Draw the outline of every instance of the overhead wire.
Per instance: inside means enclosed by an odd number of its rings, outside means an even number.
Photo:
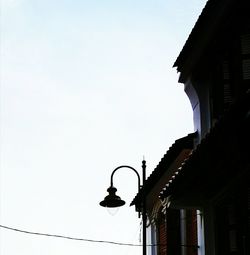
[[[144,245],[140,244],[124,243],[120,242],[108,241],[102,240],[98,240],[82,238],[68,236],[55,234],[51,234],[38,232],[29,231],[12,227],[7,226],[3,225],[0,225],[0,228],[6,229],[8,230],[26,234],[33,235],[51,237],[65,239],[77,241],[82,241],[86,242],[99,243],[110,244],[115,245],[126,246],[141,247]],[[201,246],[196,245],[192,245],[180,244],[180,246],[197,249]],[[166,244],[163,244],[160,243],[156,244],[148,244],[145,246],[149,247],[162,246],[166,246]]]
[[[50,237],[66,239],[77,241],[91,242],[94,243],[101,243],[117,245],[124,246],[132,246],[136,247],[143,246],[140,244],[125,243],[119,242],[109,241],[101,240],[97,240],[82,238],[68,236],[55,234],[51,234],[38,232],[29,231],[16,228],[3,225],[0,225],[0,229],[1,228],[17,232],[32,235],[43,236]],[[151,246],[156,246],[154,245],[148,245]]]

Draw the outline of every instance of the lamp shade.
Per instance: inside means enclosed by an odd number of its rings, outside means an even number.
[[[100,205],[104,207],[111,207],[109,208],[115,207],[119,207],[124,205],[125,204],[125,200],[124,202],[120,197],[115,194],[117,190],[115,187],[112,186],[107,189],[107,190],[109,194],[105,197],[103,201],[100,202]]]

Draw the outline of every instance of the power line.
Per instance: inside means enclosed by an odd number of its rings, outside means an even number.
[[[127,243],[115,242],[111,241],[95,240],[82,238],[66,236],[62,235],[52,234],[45,233],[35,232],[24,230],[19,229],[7,226],[1,225],[0,224],[0,228],[1,228],[17,232],[31,235],[35,235],[42,236],[58,238],[67,239],[76,241],[80,241],[96,243],[101,243],[117,245],[126,246],[133,246],[138,247],[143,245],[137,244]]]
[[[74,237],[67,236],[61,235],[44,233],[29,231],[11,227],[3,225],[0,225],[0,228],[6,229],[8,230],[26,234],[33,235],[51,237],[65,239],[77,241],[82,241],[86,242],[99,243],[110,244],[114,245],[127,246],[140,247],[143,245],[139,244],[126,243],[110,241],[98,240],[89,239]],[[192,245],[180,244],[180,246],[197,249],[200,246],[196,245]],[[157,246],[166,246],[166,244],[161,244],[157,243],[159,244],[147,244],[146,246],[150,247]]]

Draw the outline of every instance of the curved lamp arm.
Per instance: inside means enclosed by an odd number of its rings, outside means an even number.
[[[113,187],[113,177],[115,172],[119,169],[124,168],[128,168],[134,171],[136,174],[138,178],[138,193],[139,191],[141,186],[140,183],[140,176],[137,170],[130,166],[126,165],[121,165],[123,166],[120,166],[114,169],[112,173],[111,172],[111,177],[110,186]]]

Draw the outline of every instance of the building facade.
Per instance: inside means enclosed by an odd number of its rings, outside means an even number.
[[[146,181],[142,191],[138,193],[133,202],[140,205],[142,194],[145,194],[148,218],[148,244],[154,244],[148,247],[148,254],[167,255],[246,255],[250,254],[250,99],[250,9],[246,0],[209,0],[198,19],[174,65],[180,75],[179,82],[184,84],[184,88],[193,108],[194,126],[195,132],[175,142]]]

